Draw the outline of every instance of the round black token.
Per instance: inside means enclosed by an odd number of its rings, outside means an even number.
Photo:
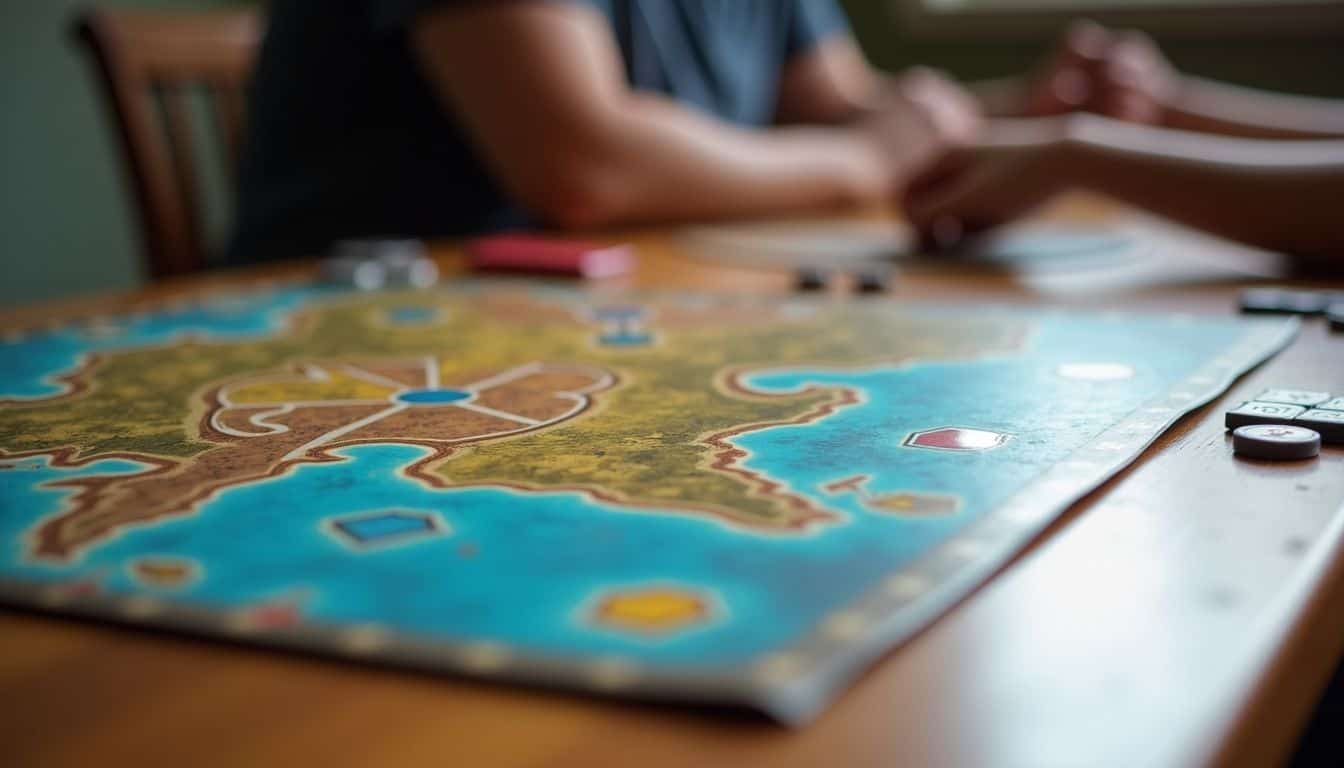
[[[1275,460],[1293,460],[1311,458],[1319,455],[1321,444],[1320,435],[1315,431],[1297,426],[1274,424],[1262,424],[1239,427],[1233,433],[1233,449],[1236,454],[1248,457]]]
[[[1273,288],[1256,288],[1243,291],[1240,298],[1240,308],[1243,313],[1266,313],[1271,314],[1283,312],[1283,299],[1284,291]]]
[[[1325,294],[1317,291],[1285,291],[1282,297],[1282,308],[1289,313],[1307,315],[1320,314],[1325,311],[1328,299]]]
[[[1344,299],[1328,306],[1326,313],[1328,325],[1331,331],[1336,332],[1344,332]]]
[[[889,277],[887,271],[876,269],[870,269],[857,273],[856,278],[856,289],[862,293],[878,293],[886,291]]]
[[[816,291],[826,289],[829,275],[825,270],[813,267],[804,267],[797,270],[795,277],[795,285],[798,290],[805,291]]]

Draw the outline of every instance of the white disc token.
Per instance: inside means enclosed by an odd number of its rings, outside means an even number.
[[[1290,460],[1311,458],[1319,455],[1321,444],[1320,435],[1315,431],[1297,426],[1273,424],[1239,426],[1233,433],[1233,449],[1236,454],[1249,457],[1267,459]]]
[[[387,281],[387,268],[380,262],[375,260],[359,259],[348,257],[331,257],[323,260],[321,266],[323,275],[327,282],[366,291],[371,291],[381,289]]]

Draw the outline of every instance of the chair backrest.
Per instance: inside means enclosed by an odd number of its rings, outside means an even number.
[[[246,84],[259,47],[261,18],[255,10],[172,12],[123,9],[92,9],[77,16],[74,34],[92,52],[108,102],[114,115],[138,211],[142,249],[149,274],[154,277],[191,272],[205,267],[208,250],[203,232],[200,179],[194,150],[191,95],[198,92],[206,94],[214,124],[213,134],[222,145],[227,180],[233,183],[242,141]]]

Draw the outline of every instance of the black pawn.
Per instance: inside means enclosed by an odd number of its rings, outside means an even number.
[[[795,277],[795,287],[801,291],[817,291],[824,290],[827,286],[829,277],[826,271],[816,267],[802,267],[797,270]]]
[[[855,277],[857,292],[866,294],[881,293],[887,291],[889,280],[889,275],[885,270],[877,269],[870,269],[859,272]]]

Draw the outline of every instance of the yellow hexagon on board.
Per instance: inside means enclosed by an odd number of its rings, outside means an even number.
[[[165,557],[143,557],[127,563],[127,568],[131,576],[138,582],[147,586],[165,588],[175,588],[187,585],[198,577],[201,569],[193,560]]]
[[[591,614],[592,622],[604,628],[652,636],[662,636],[682,631],[706,623],[711,616],[711,603],[701,592],[674,586],[651,586],[611,591],[598,600]]]
[[[864,500],[865,506],[875,511],[899,516],[918,517],[939,517],[954,514],[960,506],[960,500],[957,496],[910,492],[902,492],[871,497]]]

